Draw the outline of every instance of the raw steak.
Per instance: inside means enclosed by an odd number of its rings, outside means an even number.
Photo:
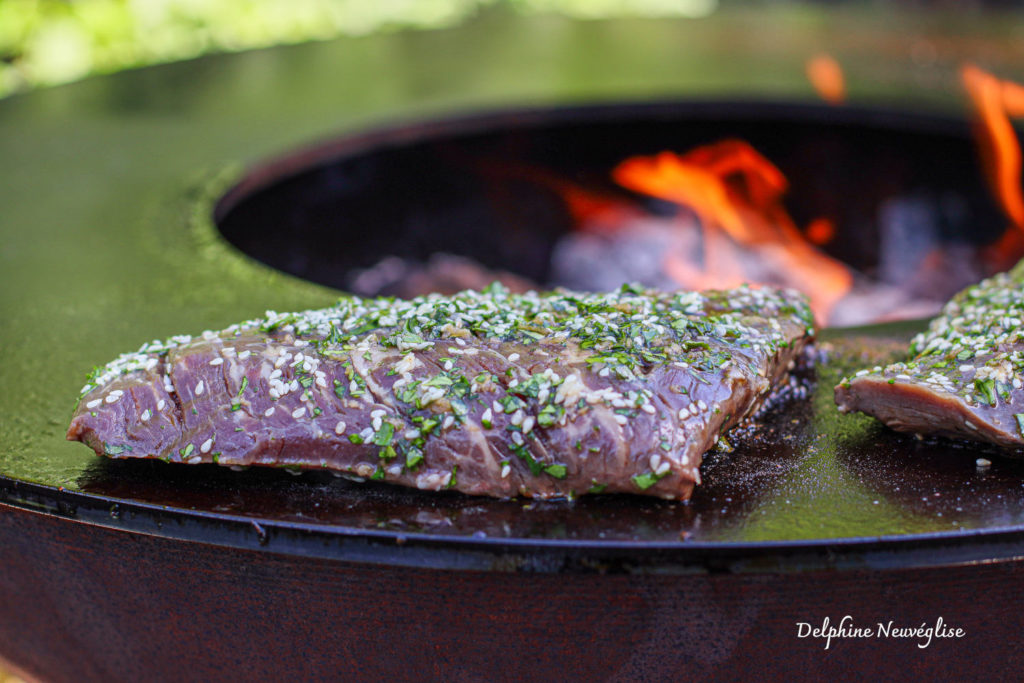
[[[928,331],[917,336],[910,346],[910,360],[859,372],[841,381],[834,392],[841,412],[860,411],[875,416],[893,429],[921,434],[931,434],[993,443],[1003,447],[1016,448],[1024,446],[1024,394],[1021,380],[1024,369],[1024,266],[1024,261],[1009,272],[997,275],[957,294],[930,324]]]
[[[497,284],[486,289],[410,300],[342,298],[335,307],[292,314],[273,313],[215,332],[148,344],[96,371],[85,388],[67,435],[110,457],[154,457],[173,462],[315,468],[429,490],[450,489],[480,495],[554,497],[604,491],[638,493],[685,500],[698,481],[702,456],[724,432],[754,412],[774,387],[785,381],[789,366],[813,333],[810,312],[802,296],[790,291],[746,288],[724,291],[663,293],[630,286],[606,295],[567,292],[512,294]]]

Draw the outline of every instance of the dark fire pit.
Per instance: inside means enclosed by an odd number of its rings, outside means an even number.
[[[1006,223],[982,178],[968,124],[960,117],[880,107],[835,108],[790,99],[696,102],[672,71],[649,71],[679,44],[717,45],[706,30],[626,23],[612,43],[640,85],[673,96],[659,103],[632,104],[600,25],[561,24],[593,75],[568,95],[557,86],[525,96],[511,77],[498,93],[471,102],[437,84],[474,80],[470,61],[449,64],[442,80],[413,75],[398,96],[356,77],[383,69],[381,50],[415,62],[453,43],[481,51],[501,34],[516,48],[493,66],[534,80],[537,62],[520,53],[540,23],[503,19],[417,42],[392,37],[258,53],[120,75],[0,103],[0,116],[25,128],[17,138],[0,133],[0,152],[12,161],[0,187],[5,245],[0,411],[0,655],[17,669],[48,680],[268,677],[282,675],[375,679],[639,679],[905,673],[937,677],[1020,666],[1016,637],[1022,625],[1015,590],[1024,572],[1024,465],[972,446],[902,437],[863,417],[837,415],[830,388],[842,372],[898,354],[920,321],[823,331],[816,355],[765,419],[736,437],[734,451],[709,454],[694,498],[686,504],[621,496],[544,502],[490,500],[354,484],[325,475],[102,460],[62,437],[81,378],[91,366],[152,338],[219,327],[263,312],[323,306],[360,278],[390,256],[415,266],[442,252],[472,260],[472,267],[547,284],[560,240],[586,230],[570,197],[601,201],[656,221],[679,217],[681,208],[616,184],[611,171],[626,158],[742,138],[789,178],[786,208],[803,236],[871,283],[897,286],[893,255],[968,254],[984,270]],[[933,628],[928,647],[921,636],[825,639],[801,633],[849,615],[855,627]],[[600,94],[618,104],[497,109],[502,102],[596,100]],[[763,29],[740,18],[727,32],[749,46]],[[349,135],[282,155],[310,136],[342,127]],[[425,118],[425,108],[464,111],[485,104],[498,113]],[[425,122],[368,131],[367,122],[394,115]],[[239,161],[259,161],[251,172],[195,173]],[[252,82],[281,97],[253,107]],[[824,216],[836,229],[816,236],[807,227]]]

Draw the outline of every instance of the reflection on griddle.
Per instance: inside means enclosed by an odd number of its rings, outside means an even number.
[[[1024,519],[1024,461],[1003,457],[999,451],[987,449],[978,445],[935,439],[920,440],[910,435],[897,435],[880,427],[862,442],[855,442],[838,451],[838,462],[878,497],[914,515],[947,518],[953,528],[994,527],[1021,523]],[[987,459],[992,465],[978,467],[977,459]]]

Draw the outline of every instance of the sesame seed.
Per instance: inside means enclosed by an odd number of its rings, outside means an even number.
[[[501,475],[501,478],[507,478],[510,473],[511,469],[509,465],[507,464],[506,464],[502,466],[500,477]]]
[[[976,466],[980,468],[986,468],[991,466],[992,462],[985,458],[978,458],[976,461]]]
[[[99,406],[103,401],[103,399],[95,399],[89,402],[85,405],[89,409],[93,409]]]
[[[239,353],[238,352],[238,357],[240,360],[244,360],[248,358],[251,354],[251,350],[246,350]]]
[[[291,415],[292,418],[297,419],[303,416],[306,411],[306,407],[299,407],[292,412]]]
[[[166,405],[165,400],[161,399],[157,402],[157,403],[156,407],[158,411],[162,411]]]
[[[264,416],[267,417],[271,417],[274,413],[276,409],[275,406],[270,407],[264,411]]]
[[[224,362],[224,358],[220,357],[216,357],[209,362],[209,365],[214,366],[218,366],[223,364]]]
[[[111,404],[119,400],[121,395],[116,395],[112,393],[107,395],[105,399],[105,403]]]
[[[620,425],[627,425],[627,418],[623,415],[619,414],[615,414],[614,417],[615,421]]]
[[[213,443],[213,439],[209,438],[201,444],[200,449],[200,453],[208,453],[211,448]]]
[[[343,421],[339,421],[335,426],[334,430],[337,435],[341,435],[345,432],[346,428],[346,423]]]
[[[520,358],[520,354],[514,352],[507,357],[508,361],[513,363],[517,362]]]
[[[203,379],[202,381],[201,379],[197,384],[195,388],[195,393],[197,396],[202,394],[205,388]]]
[[[143,411],[144,412],[140,415],[140,419],[144,422],[146,422],[150,420],[152,415],[151,410],[147,409]]]
[[[536,419],[532,416],[527,416],[523,419],[522,426],[523,433],[529,433],[532,429]]]

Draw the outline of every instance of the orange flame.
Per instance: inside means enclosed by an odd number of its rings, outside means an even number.
[[[845,101],[846,94],[844,73],[839,63],[830,55],[822,53],[811,58],[806,62],[805,71],[810,82],[822,99],[832,104],[840,104]]]
[[[826,319],[833,306],[852,287],[852,275],[847,267],[818,250],[804,238],[780,201],[789,186],[781,171],[744,141],[727,140],[695,149],[682,156],[666,151],[652,157],[633,157],[622,162],[612,171],[615,181],[629,189],[678,203],[691,209],[699,220],[702,239],[703,263],[697,264],[675,253],[666,254],[665,270],[685,288],[728,288],[747,282],[792,286],[808,294],[818,319]]]
[[[1024,229],[1024,195],[1021,188],[1022,155],[1019,142],[1010,119],[1010,112],[1024,110],[1024,88],[1014,83],[1003,81],[973,65],[966,65],[961,70],[961,78],[975,108],[978,119],[976,133],[989,185],[1007,216],[1018,227]]]
[[[814,244],[819,245],[824,245],[829,243],[835,238],[836,232],[836,227],[833,221],[827,218],[822,217],[813,220],[809,223],[804,232],[807,239]]]

